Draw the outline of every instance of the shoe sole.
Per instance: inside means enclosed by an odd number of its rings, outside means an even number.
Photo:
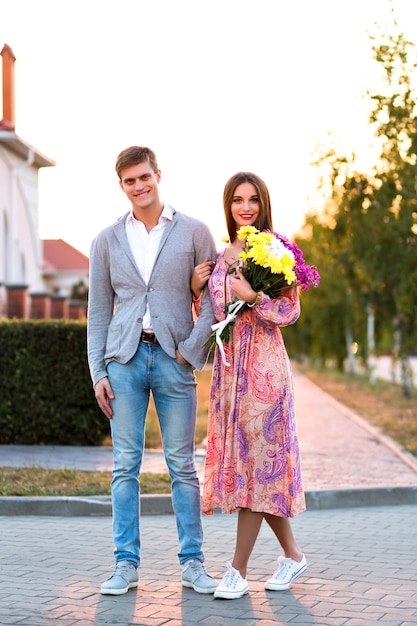
[[[249,587],[247,587],[244,591],[236,592],[235,593],[231,592],[224,592],[220,591],[214,593],[214,598],[217,599],[237,599],[242,597],[248,593],[249,591]]]
[[[205,594],[213,594],[217,586],[217,585],[211,589],[201,588],[188,581],[182,581],[182,584],[184,587],[191,588],[198,593]]]
[[[279,591],[291,589],[290,588],[293,582],[307,570],[307,565],[306,565],[296,573],[293,577],[289,583],[282,584],[276,583],[272,580],[267,581],[263,587],[267,590]]]
[[[138,585],[138,580],[137,582],[133,582],[128,585],[127,587],[120,589],[101,589],[101,594],[104,595],[122,595],[126,593],[132,588],[136,588]]]

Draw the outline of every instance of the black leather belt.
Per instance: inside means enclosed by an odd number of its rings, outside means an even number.
[[[141,342],[150,344],[159,345],[159,343],[154,333],[145,331],[144,330],[141,334],[140,340]]]

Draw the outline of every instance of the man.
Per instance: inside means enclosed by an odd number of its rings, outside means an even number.
[[[183,569],[182,584],[200,593],[213,593],[218,583],[205,571],[202,547],[203,537],[200,504],[200,488],[194,460],[194,438],[196,415],[196,384],[194,370],[204,367],[208,349],[202,347],[214,321],[209,294],[203,292],[198,319],[193,322],[193,299],[190,285],[194,266],[205,260],[217,257],[214,241],[206,224],[182,214],[160,200],[158,187],[161,177],[155,155],[149,148],[133,146],[121,152],[115,163],[121,189],[131,203],[131,210],[115,223],[98,234],[91,247],[88,317],[88,359],[97,402],[110,422],[114,454],[114,468],[112,478],[113,530],[116,566],[112,576],[101,585],[101,594],[119,595],[138,585],[138,569],[140,562],[140,504],[138,479],[143,455],[145,422],[151,390],[160,423],[165,458],[172,481],[172,498],[177,524],[180,549],[178,556]]]

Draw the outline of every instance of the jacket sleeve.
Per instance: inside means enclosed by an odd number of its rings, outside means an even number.
[[[87,344],[88,361],[93,385],[107,375],[104,357],[105,356],[108,328],[113,315],[114,303],[114,292],[111,284],[110,275],[109,250],[104,238],[98,237],[93,241],[90,253],[90,270],[88,307]]]
[[[179,343],[178,350],[187,361],[192,364],[195,369],[200,370],[204,367],[209,350],[209,346],[201,347],[211,332],[211,325],[215,323],[215,319],[211,300],[209,290],[205,287],[201,300],[199,313],[192,331],[189,337],[185,340]],[[206,257],[215,262],[217,255],[216,248],[214,240],[207,226],[202,224],[195,232],[194,237],[195,261],[195,265],[202,263]]]

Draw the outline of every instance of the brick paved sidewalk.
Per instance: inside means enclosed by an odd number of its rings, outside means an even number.
[[[1,517],[0,552],[2,565],[0,569],[0,622],[2,626],[181,626],[233,626],[312,625],[357,626],[361,625],[408,626],[417,624],[417,545],[416,524],[417,506],[402,505],[394,507],[351,508],[304,512],[292,521],[294,532],[308,560],[308,568],[288,592],[267,592],[262,585],[276,568],[277,544],[268,526],[263,525],[249,565],[248,576],[250,594],[241,599],[230,601],[214,600],[213,596],[202,595],[181,586],[177,554],[178,548],[175,521],[172,514],[142,517],[142,542],[143,548],[139,588],[119,597],[99,595],[100,584],[113,570],[111,523],[110,517]],[[212,517],[204,517],[206,566],[218,580],[225,572],[225,561],[231,559],[235,538],[236,516],[216,514]]]
[[[111,515],[83,517],[81,508],[76,517],[44,516],[38,506],[37,516],[0,516],[0,626],[131,626],[216,626],[225,625],[264,626],[298,624],[305,626],[313,625],[358,626],[362,625],[409,626],[417,624],[417,535],[415,531],[417,515],[417,474],[416,461],[296,372],[294,378],[304,480],[309,510],[291,521],[298,541],[309,562],[308,571],[287,592],[266,592],[262,584],[274,571],[279,553],[276,542],[267,526],[263,526],[251,560],[248,575],[251,594],[237,601],[222,601],[182,588],[176,553],[178,549],[175,519],[171,514],[142,516],[142,540],[143,548],[139,588],[121,597],[100,596],[99,585],[113,570]],[[204,517],[206,563],[210,572],[219,579],[233,553],[237,516],[216,514],[212,517]],[[62,448],[45,450],[51,467],[62,461],[68,468],[68,459],[101,462],[108,451],[97,449],[71,449],[69,458]],[[8,465],[4,447],[0,447],[1,465]],[[32,447],[28,464],[32,465],[37,451]],[[145,468],[156,467],[156,456],[149,455],[151,463]],[[22,464],[24,460],[15,456],[15,462]],[[389,502],[394,506],[377,506]]]
[[[319,490],[373,488],[389,488],[411,486],[417,487],[417,458],[405,452],[395,443],[352,411],[335,400],[304,376],[295,371],[294,379],[296,410],[301,453],[304,486],[306,490]]]

